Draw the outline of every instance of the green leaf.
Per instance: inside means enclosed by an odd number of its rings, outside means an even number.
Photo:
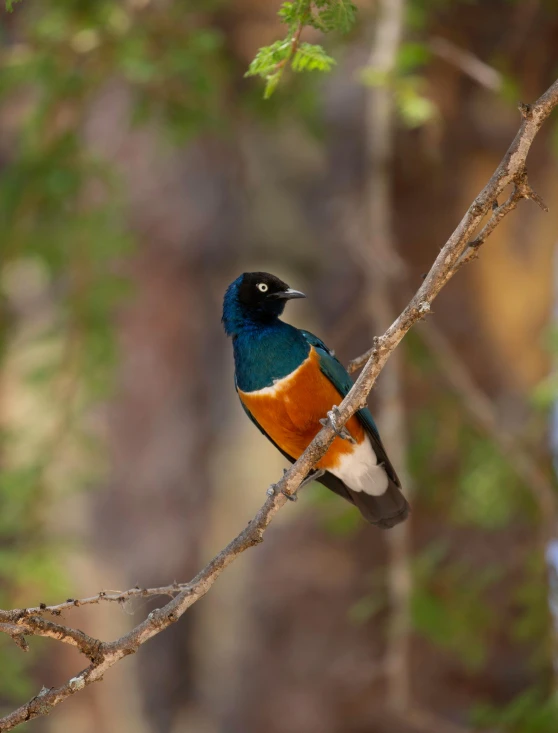
[[[317,11],[312,17],[309,24],[325,32],[338,31],[345,33],[349,31],[355,22],[357,9],[354,3],[346,0],[329,0],[326,2],[316,2],[315,5]]]
[[[291,40],[288,38],[277,42],[269,46],[262,47],[254,58],[245,74],[246,77],[255,76],[259,76],[266,78],[271,74],[277,70],[277,65],[287,60],[291,47]]]
[[[269,99],[272,95],[277,87],[280,80],[282,74],[282,70],[280,70],[267,77],[266,84],[264,92],[264,99]]]
[[[300,15],[299,8],[297,4],[292,2],[284,2],[279,11],[278,12],[279,17],[281,18],[282,22],[288,24],[286,25],[292,26],[298,23],[300,19]]]
[[[335,60],[328,55],[321,46],[307,43],[301,43],[294,56],[292,62],[292,67],[295,72],[310,71],[316,71],[329,72],[335,64]]]

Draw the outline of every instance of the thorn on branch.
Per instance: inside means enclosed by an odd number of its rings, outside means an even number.
[[[518,198],[532,199],[541,209],[541,210],[548,213],[549,210],[541,196],[533,190],[528,181],[526,172],[516,184],[516,191]]]
[[[29,652],[29,645],[24,635],[22,634],[16,634],[11,637],[16,645],[24,652]]]

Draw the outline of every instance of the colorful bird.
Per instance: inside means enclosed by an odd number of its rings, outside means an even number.
[[[336,423],[336,407],[354,384],[346,370],[324,343],[312,333],[298,329],[280,320],[287,300],[306,297],[303,293],[292,289],[277,277],[262,271],[241,274],[228,288],[224,297],[222,321],[226,332],[233,340],[236,391],[249,418],[289,461],[295,462],[319,431],[326,420],[330,420],[337,436],[307,480],[316,480],[356,506],[368,521],[382,528],[391,528],[408,517],[409,506],[401,491],[400,482],[388,458],[369,409],[361,409],[338,431]]]

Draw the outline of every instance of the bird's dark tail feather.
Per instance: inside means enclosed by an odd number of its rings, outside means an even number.
[[[352,503],[358,508],[365,519],[371,523],[383,529],[390,529],[407,518],[410,512],[410,507],[399,486],[390,478],[387,490],[381,496],[375,496],[361,492],[351,491],[341,480],[327,471],[318,481],[328,488]]]

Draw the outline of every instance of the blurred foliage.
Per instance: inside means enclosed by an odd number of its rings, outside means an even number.
[[[484,728],[495,728],[503,733],[555,733],[558,719],[558,697],[536,688],[526,691],[517,697],[508,705],[503,708],[487,705],[478,706],[473,712],[474,725]]]
[[[362,69],[360,76],[362,83],[368,86],[377,87],[389,86],[393,93],[398,113],[404,124],[410,128],[420,127],[437,118],[438,111],[435,105],[426,95],[425,82],[421,72],[430,59],[430,53],[427,45],[423,42],[410,41],[402,43],[399,49],[396,67],[394,72],[390,74],[369,66]]]
[[[538,552],[532,552],[527,554],[521,569],[521,575],[515,586],[512,601],[518,612],[514,623],[510,630],[512,638],[518,642],[528,644],[531,651],[528,661],[533,667],[543,672],[547,670],[549,663],[549,651],[552,647],[552,629],[549,623],[549,598],[548,569],[544,557]]]
[[[532,399],[534,405],[544,410],[548,410],[553,404],[558,396],[558,370],[554,369],[539,383],[533,392]],[[545,332],[542,345],[555,362],[558,355],[558,327],[553,323]]]
[[[321,46],[300,41],[300,34],[305,27],[311,27],[325,33],[336,31],[347,33],[354,23],[356,15],[356,6],[348,0],[294,0],[282,4],[278,14],[288,28],[287,36],[282,40],[265,47],[260,48],[245,75],[250,76],[258,76],[265,80],[264,98],[269,98],[278,86],[285,69],[289,64],[294,72],[313,71],[329,72],[335,64],[335,60],[327,54]]]
[[[421,553],[414,558],[414,582],[411,609],[414,628],[433,643],[454,653],[471,669],[479,669],[486,660],[490,640],[496,626],[497,620],[486,597],[487,592],[495,581],[500,578],[501,571],[496,563],[480,570],[462,561],[448,561],[448,548],[445,543],[436,541],[432,543]]]
[[[523,645],[530,650],[526,663],[545,678],[549,678],[552,664],[552,631],[548,606],[547,566],[541,548],[521,555],[521,564],[495,555],[493,563],[481,568],[463,561],[458,528],[474,528],[479,537],[526,523],[535,528],[540,519],[530,488],[518,478],[507,459],[486,433],[480,433],[472,417],[455,394],[439,379],[445,367],[421,340],[419,333],[412,333],[405,344],[408,355],[410,390],[422,388],[424,408],[414,409],[411,419],[408,464],[422,508],[447,525],[442,537],[428,543],[414,558],[412,616],[414,629],[431,642],[453,654],[469,669],[480,669],[489,657],[496,632],[504,633],[509,642]],[[476,722],[514,733],[546,732],[554,705],[551,698],[529,689],[508,706],[479,709],[475,715]],[[514,624],[508,629],[499,629],[499,619],[492,609],[490,592],[506,577],[514,590],[509,602],[514,611]],[[525,726],[528,707],[535,699],[542,700],[541,713],[532,718],[532,727]],[[448,477],[457,477],[457,482],[448,481]],[[425,383],[431,386],[424,394]]]
[[[14,40],[3,44],[0,95],[2,106],[16,110],[17,121],[4,144],[0,187],[0,345],[8,407],[2,427],[0,489],[0,608],[63,594],[66,582],[58,563],[60,543],[54,541],[47,525],[48,507],[71,492],[90,483],[103,468],[94,430],[88,429],[92,408],[109,396],[116,353],[114,310],[129,289],[122,265],[135,243],[128,228],[122,185],[111,164],[100,160],[84,143],[84,121],[95,93],[117,78],[127,84],[134,97],[133,121],[138,124],[155,118],[169,138],[179,142],[203,129],[220,128],[224,79],[221,36],[208,22],[218,3],[193,1],[164,7],[123,5],[115,0],[66,0],[54,3],[24,3],[14,15],[10,34]],[[29,693],[23,667],[32,662],[41,645],[32,641],[32,655],[24,655],[9,639],[0,639],[0,688],[4,700]]]

